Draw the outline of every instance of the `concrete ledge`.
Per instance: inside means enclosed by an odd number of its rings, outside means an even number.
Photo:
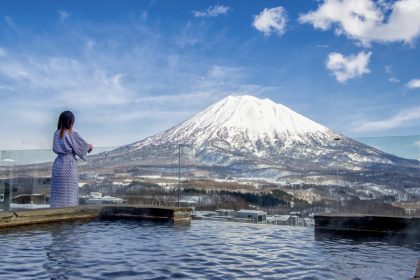
[[[116,219],[120,218],[137,219],[175,220],[191,220],[191,215],[192,211],[191,208],[177,207],[169,207],[137,206],[103,206],[99,214],[99,218],[104,219]]]
[[[60,208],[54,209],[47,209],[25,210],[18,210],[14,211],[0,212],[0,228],[5,228],[17,226],[37,224],[46,223],[67,221],[71,220],[94,219],[98,217],[101,208],[97,206],[83,206],[81,207]]]
[[[417,264],[416,270],[413,280],[420,280],[420,259]]]
[[[371,233],[404,234],[417,237],[420,233],[420,217],[387,216],[375,215],[349,214],[319,214],[314,216],[315,222],[315,230],[340,231],[345,231]]]
[[[191,222],[191,208],[165,207],[141,206],[138,205],[126,206],[91,205],[87,206],[82,206],[65,208],[47,209],[25,210],[18,210],[14,211],[0,212],[0,228],[8,228],[18,226],[67,221],[74,220],[105,219],[125,219],[125,218],[142,220],[143,219],[153,219],[165,221],[184,222]]]

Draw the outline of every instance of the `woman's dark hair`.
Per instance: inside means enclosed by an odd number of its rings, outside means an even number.
[[[74,114],[70,111],[65,111],[61,113],[59,117],[57,126],[57,130],[60,130],[59,135],[59,136],[61,139],[64,135],[65,130],[70,130],[70,132],[72,128],[75,120]]]

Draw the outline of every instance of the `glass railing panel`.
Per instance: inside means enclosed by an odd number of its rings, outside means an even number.
[[[13,194],[12,177],[13,179],[13,161],[9,160],[4,160],[3,155],[4,155],[3,150],[0,154],[0,164],[1,162],[0,169],[0,211],[6,211],[10,210],[10,206]]]
[[[130,150],[125,147],[118,149],[114,147],[96,148],[87,162],[79,161],[79,191],[81,204],[105,204],[110,203],[143,204],[159,206],[185,206],[192,207],[203,215],[222,217],[234,217],[241,220],[239,210],[244,209],[266,212],[266,221],[275,224],[310,224],[312,216],[318,213],[346,213],[396,215],[420,215],[420,207],[418,185],[407,183],[420,174],[415,174],[420,167],[414,165],[411,174],[413,178],[398,177],[389,169],[363,170],[365,178],[376,178],[373,180],[364,182],[349,173],[347,166],[331,163],[332,167],[329,172],[324,172],[319,184],[315,181],[307,182],[308,174],[303,173],[297,175],[273,169],[269,164],[262,169],[259,176],[255,177],[255,164],[238,156],[228,167],[217,164],[217,159],[211,159],[206,162],[200,161],[200,151],[196,151],[193,146],[173,144],[164,147],[152,145],[145,149]],[[6,209],[20,207],[48,207],[50,198],[51,168],[55,155],[49,150],[31,150],[29,151],[2,151],[0,161],[1,178],[0,183],[0,209]],[[380,150],[402,157],[414,159],[420,159],[420,140],[418,136],[413,137],[361,138],[357,140]],[[278,172],[277,181],[272,179],[273,172]]]
[[[51,149],[35,149],[33,150],[4,150],[0,151],[0,210],[27,209],[47,208],[50,207],[51,170],[52,164],[56,156]],[[115,147],[97,147],[92,153],[92,155],[115,149]]]
[[[419,190],[420,174],[420,135],[412,135],[410,136],[365,137],[356,138],[356,140],[393,156],[399,157],[396,164],[391,168],[378,168],[371,176],[377,178],[378,182],[382,181],[383,184],[377,183],[376,186],[368,187],[369,195],[365,201],[360,200],[355,202],[351,200],[346,203],[349,211],[356,213],[363,213],[387,215],[399,215],[416,216],[420,215],[420,194]],[[404,160],[404,164],[399,164],[400,160]],[[407,160],[411,161],[408,168]]]
[[[44,208],[49,207],[50,181],[51,171],[51,163],[36,163],[25,164],[27,161],[32,162],[32,160],[39,161],[43,161],[46,159],[42,155],[44,151],[35,150],[31,150],[26,153],[21,151],[17,153],[12,153],[15,151],[7,151],[2,153],[7,155],[6,161],[2,159],[2,166],[0,166],[1,174],[0,192],[1,194],[0,206],[3,210],[26,209]],[[10,155],[15,155],[15,160],[10,159]]]
[[[94,168],[87,163],[81,166],[79,170],[79,183],[80,187],[81,203],[114,203],[143,204],[157,206],[191,206],[191,202],[185,199],[189,197],[186,193],[185,186],[188,179],[194,171],[193,148],[186,146],[173,145],[163,148],[150,148],[140,153],[133,157],[126,154],[124,150],[115,152],[111,155],[103,154],[91,157],[92,162],[96,162]]]

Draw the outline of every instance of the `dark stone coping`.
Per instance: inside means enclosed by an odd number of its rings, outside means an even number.
[[[417,264],[416,270],[413,280],[420,280],[420,259]]]
[[[178,222],[191,222],[191,208],[183,207],[162,207],[138,205],[85,205],[83,206],[64,208],[55,208],[24,210],[20,210],[0,212],[0,228],[8,228],[18,226],[30,225],[46,223],[59,222],[75,220],[106,219],[135,219],[142,220],[146,219],[171,221]]]
[[[345,231],[371,233],[399,233],[416,236],[420,234],[420,217],[398,216],[372,215],[356,214],[319,214],[314,216],[315,222],[315,230]]]

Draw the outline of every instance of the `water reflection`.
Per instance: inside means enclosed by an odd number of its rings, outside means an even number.
[[[77,224],[73,223],[67,224],[62,223],[51,227],[49,233],[51,242],[45,245],[44,249],[47,261],[44,263],[44,267],[50,276],[51,279],[69,279],[69,275],[75,276],[75,269],[71,266],[76,263],[74,261],[82,258],[78,246],[77,239],[85,238],[84,233],[79,231],[75,235]],[[82,277],[81,273],[79,276]]]

